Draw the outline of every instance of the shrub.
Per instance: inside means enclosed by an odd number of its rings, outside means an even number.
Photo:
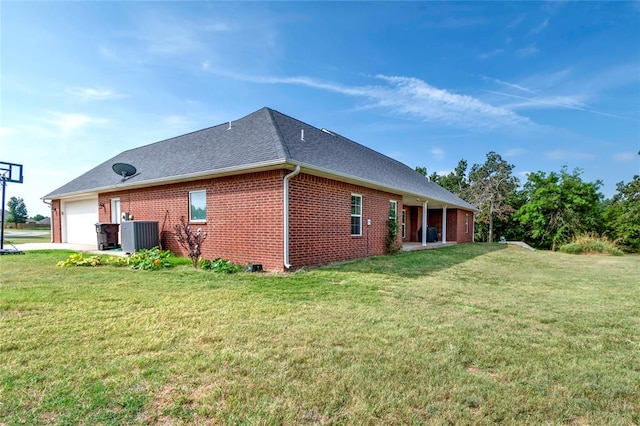
[[[82,253],[72,253],[68,258],[63,261],[56,262],[57,267],[85,266],[99,266],[103,264],[101,256],[94,255],[87,257]]]
[[[124,266],[128,265],[128,260],[127,258],[112,256],[98,256],[96,255],[86,256],[82,253],[75,253],[70,255],[66,260],[57,262],[55,266],[62,267],[80,266],[85,267],[108,265],[111,266]]]
[[[617,247],[615,243],[609,240],[605,237],[601,237],[595,234],[584,234],[574,237],[572,242],[560,246],[560,251],[571,254],[608,254],[618,256],[623,255],[623,251]]]
[[[152,249],[142,249],[132,254],[128,259],[128,263],[133,269],[152,270],[171,267],[173,265],[168,260],[172,253],[168,250],[161,250],[157,247],[153,247]]]
[[[397,238],[399,229],[399,224],[395,214],[391,213],[391,217],[387,221],[387,234],[385,238],[385,254],[391,255],[396,254],[400,252],[402,247]]]
[[[187,252],[189,258],[191,258],[193,267],[197,269],[201,253],[201,249],[202,243],[207,239],[207,233],[202,231],[200,227],[194,232],[190,226],[185,221],[184,217],[180,217],[180,223],[175,225],[174,229],[175,229],[174,235],[179,243]]]
[[[199,267],[204,270],[209,270],[218,273],[235,273],[240,271],[244,268],[242,266],[233,264],[230,260],[226,260],[221,258],[217,258],[213,260],[204,259],[200,259],[198,263]]]

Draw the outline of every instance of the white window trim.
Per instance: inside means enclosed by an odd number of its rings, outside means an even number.
[[[402,237],[404,240],[406,237],[406,215],[407,211],[406,209],[402,209],[401,227]]]
[[[191,223],[204,223],[206,222],[207,210],[207,193],[206,189],[201,189],[197,190],[189,191],[189,196],[188,200],[189,206],[189,218],[188,222]],[[205,218],[203,219],[192,219],[192,213],[191,209],[192,205],[191,198],[192,194],[197,193],[201,193],[204,192],[205,198]]]
[[[465,215],[465,234],[468,234],[469,232],[469,215],[467,212]]]
[[[362,224],[363,202],[363,196],[360,194],[351,193],[351,197],[356,197],[360,198],[360,214],[357,214],[351,213],[351,218],[355,217],[359,218],[360,226],[359,225],[359,229],[360,233],[356,234],[351,233],[351,236],[355,237],[362,236],[362,230],[363,222]],[[353,207],[353,202],[351,202],[351,207]]]
[[[390,206],[393,205],[394,206],[393,210],[395,213],[395,217],[396,221],[398,218],[398,202],[395,200],[389,200],[390,204]],[[390,214],[389,219],[392,219],[392,217]],[[390,207],[390,211],[392,210],[391,207]]]

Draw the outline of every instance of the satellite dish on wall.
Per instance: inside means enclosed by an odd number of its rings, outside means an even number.
[[[132,165],[125,163],[115,163],[112,167],[113,171],[117,174],[122,176],[122,182],[133,176],[137,173],[137,169]]]

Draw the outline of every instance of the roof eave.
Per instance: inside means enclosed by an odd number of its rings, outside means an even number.
[[[124,189],[135,189],[152,186],[164,185],[212,177],[221,177],[240,174],[247,172],[258,172],[276,169],[287,163],[285,159],[280,159],[262,162],[258,162],[245,165],[224,168],[213,171],[207,171],[146,180],[134,183],[120,182],[115,184],[81,191],[76,191],[62,194],[46,195],[40,199],[44,200],[75,198],[95,194],[107,192],[111,192]]]
[[[461,205],[444,200],[439,199],[425,193],[420,193],[408,191],[400,188],[382,184],[378,182],[357,177],[349,174],[337,172],[332,170],[312,165],[307,163],[290,160],[287,163],[293,166],[299,165],[303,170],[303,172],[310,171],[315,175],[322,177],[335,178],[339,178],[350,183],[356,184],[374,189],[377,189],[392,193],[400,194],[404,197],[415,198],[421,200],[415,202],[421,204],[425,201],[434,201],[442,204],[447,207],[467,209],[478,212],[477,208],[472,209],[467,206]]]

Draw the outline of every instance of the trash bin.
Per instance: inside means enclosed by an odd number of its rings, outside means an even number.
[[[96,223],[97,243],[98,250],[113,249],[118,248],[118,240],[119,224],[111,223]]]

